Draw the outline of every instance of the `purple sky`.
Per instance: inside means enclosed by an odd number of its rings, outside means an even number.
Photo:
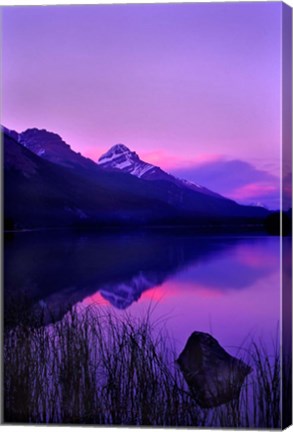
[[[7,7],[2,10],[3,35],[2,74],[2,123],[9,128],[21,131],[31,127],[45,128],[60,134],[72,148],[95,160],[112,145],[122,142],[148,161],[244,203],[261,202],[271,208],[279,207],[278,196],[280,160],[281,78],[281,2],[251,3],[185,4]]]

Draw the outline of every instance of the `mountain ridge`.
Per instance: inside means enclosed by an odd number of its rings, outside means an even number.
[[[86,169],[90,169],[94,168],[96,164],[91,159],[84,157],[81,153],[75,152],[57,133],[50,132],[45,129],[30,128],[18,134],[18,142],[39,156],[54,163],[68,167],[72,167],[79,166]]]
[[[184,179],[178,178],[164,171],[159,166],[153,165],[140,159],[140,158],[136,152],[131,150],[125,144],[116,144],[110,148],[107,152],[102,155],[97,162],[98,165],[104,169],[111,170],[119,170],[143,179],[152,181],[155,180],[163,180],[171,182],[178,186],[190,189],[194,191],[224,199],[228,199],[215,192],[212,191],[202,186]]]
[[[157,167],[147,165],[148,170],[137,154],[120,145],[120,151],[130,153],[129,158],[140,164],[141,175],[137,176],[123,170],[111,167],[103,167],[75,152],[57,135],[44,130],[30,129],[23,135],[3,128],[5,180],[4,184],[5,198],[5,219],[13,222],[7,225],[17,228],[80,225],[84,226],[139,225],[191,225],[205,224],[218,225],[229,222],[246,223],[259,223],[269,212],[258,207],[242,206],[231,200],[209,194],[184,185],[181,181],[166,173]],[[151,179],[144,176],[153,170],[157,173]],[[116,154],[116,163],[119,158]],[[111,159],[108,154],[106,159]],[[49,136],[50,140],[45,139]]]

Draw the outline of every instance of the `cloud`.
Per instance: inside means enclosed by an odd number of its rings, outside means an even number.
[[[182,167],[179,169],[172,170],[172,174],[200,184],[227,197],[235,200],[243,204],[249,204],[259,202],[271,209],[276,209],[280,207],[279,188],[279,181],[278,177],[265,170],[260,170],[250,163],[240,160],[224,160],[223,159],[201,164],[196,164],[190,167]]]
[[[258,199],[260,197],[271,196],[272,193],[275,193],[279,191],[279,188],[275,185],[263,182],[258,182],[260,183],[253,183],[247,184],[236,189],[232,192],[231,191],[230,197],[236,200],[254,199]]]

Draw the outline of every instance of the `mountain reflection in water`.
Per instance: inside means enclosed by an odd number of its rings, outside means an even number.
[[[61,318],[72,305],[81,301],[83,305],[97,303],[101,306],[113,307],[117,310],[125,310],[140,316],[147,305],[159,299],[155,313],[157,317],[169,314],[175,320],[171,331],[178,340],[184,341],[193,329],[213,332],[222,337],[235,334],[238,338],[256,330],[266,333],[275,329],[279,318],[279,239],[274,237],[254,236],[199,236],[181,232],[169,233],[128,233],[123,235],[116,233],[79,235],[62,232],[53,232],[49,234],[31,233],[18,234],[5,242],[4,280],[5,284],[5,319],[12,317],[11,303],[15,306],[15,299],[25,295],[27,303],[32,307],[45,307],[53,311],[56,320]],[[236,343],[233,336],[223,338],[229,343]],[[21,311],[17,311],[17,319],[21,320]]]

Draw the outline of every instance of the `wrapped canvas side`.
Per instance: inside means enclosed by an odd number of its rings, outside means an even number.
[[[282,336],[281,340],[282,344],[281,351],[282,355],[281,362],[282,384],[282,428],[285,428],[292,424],[292,228],[291,224],[292,218],[292,9],[283,3],[282,8],[282,78],[282,139],[281,184],[281,207],[282,211],[281,230],[281,252],[282,266],[281,270],[282,292]]]

